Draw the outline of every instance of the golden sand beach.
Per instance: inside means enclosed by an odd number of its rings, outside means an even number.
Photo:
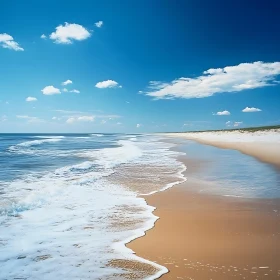
[[[235,279],[279,279],[280,275],[280,199],[245,199],[198,193],[194,190],[200,188],[195,181],[190,178],[187,181],[168,190],[144,197],[148,204],[157,208],[153,213],[160,218],[153,228],[147,232],[145,236],[137,239],[126,245],[138,255],[168,268],[169,272],[161,277],[161,279],[186,279],[193,280],[216,279],[220,280]],[[195,161],[188,159],[186,163],[188,169],[186,173],[189,177],[194,172],[198,174],[201,165],[199,161]],[[270,161],[262,157],[263,149],[256,149],[255,152],[265,161]],[[252,150],[246,150],[245,144],[243,153],[253,155]],[[270,163],[277,163],[274,156]],[[236,147],[228,146],[222,148],[238,148]]]

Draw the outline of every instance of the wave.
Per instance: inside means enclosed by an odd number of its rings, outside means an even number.
[[[38,140],[34,140],[21,143],[16,145],[18,147],[28,147],[40,145],[44,143],[51,143],[58,142],[62,140],[62,138],[47,138],[49,139]]]
[[[47,135],[45,136],[34,136],[32,137],[37,138],[50,139],[48,138],[55,139],[62,139],[66,137],[64,136],[55,136]]]
[[[10,152],[18,153],[23,154],[34,154],[34,150],[27,148],[31,148],[34,146],[38,146],[42,144],[49,143],[55,143],[61,141],[64,137],[55,138],[50,138],[39,140],[33,140],[20,143],[16,145],[10,146],[7,150]]]
[[[103,134],[91,134],[91,136],[102,137],[105,135]]]
[[[114,174],[120,173],[122,168],[138,167],[137,171],[131,169],[124,177],[135,179],[142,171],[142,166],[152,167],[147,169],[147,177],[153,176],[153,165],[157,165],[160,170],[166,170],[170,167],[174,176],[172,183],[161,185],[155,190],[157,191],[183,180],[180,176],[183,170],[180,163],[174,159],[179,154],[170,150],[171,145],[154,141],[150,138],[139,141],[129,140],[119,140],[114,143],[117,147],[94,150],[72,151],[72,155],[87,159],[86,161],[76,164],[62,167],[50,172],[28,174],[9,183],[5,188],[5,203],[0,203],[0,220],[1,238],[6,241],[0,248],[1,273],[7,278],[15,278],[19,277],[37,279],[43,275],[46,280],[65,278],[65,273],[71,269],[68,279],[86,279],[90,278],[115,279],[124,279],[124,270],[105,266],[113,259],[123,259],[147,263],[158,270],[155,274],[144,279],[155,279],[167,272],[166,268],[137,256],[124,245],[134,239],[144,235],[147,230],[153,227],[158,218],[152,214],[154,208],[147,205],[145,200],[137,196],[142,191],[142,184],[137,190],[125,185],[119,180],[112,180]],[[165,172],[160,172],[155,176],[165,176]],[[9,269],[14,263],[14,270]],[[112,275],[121,276],[112,278]]]

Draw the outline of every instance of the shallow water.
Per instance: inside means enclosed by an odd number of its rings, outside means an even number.
[[[280,198],[280,170],[276,168],[272,165],[261,162],[254,158],[243,154],[235,150],[221,149],[208,145],[203,145],[190,140],[186,140],[182,141],[178,140],[178,143],[181,143],[179,150],[185,153],[188,159],[196,159],[201,160],[200,166],[201,168],[197,174],[193,174],[187,175],[190,180],[194,180],[199,183],[199,182],[208,183],[206,184],[201,184],[202,187],[196,191],[228,196],[233,196],[247,198]]]

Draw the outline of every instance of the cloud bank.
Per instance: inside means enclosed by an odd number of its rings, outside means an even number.
[[[260,61],[252,63],[244,63],[234,66],[228,66],[223,68],[209,69],[203,72],[203,74],[194,78],[187,78],[183,77],[168,83],[160,81],[150,81],[148,89],[144,94],[151,96],[157,99],[164,99],[183,98],[187,99],[194,98],[202,98],[212,96],[217,93],[236,92],[242,91],[248,89],[252,89],[275,85],[277,84],[276,78],[280,73],[280,62],[267,63]]]

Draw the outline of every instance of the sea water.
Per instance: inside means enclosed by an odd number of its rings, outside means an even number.
[[[155,209],[147,204],[143,198],[138,197],[139,194],[147,194],[159,191],[185,180],[182,173],[186,168],[176,157],[181,153],[170,150],[174,145],[160,141],[154,135],[97,134],[0,134],[0,279],[126,279],[126,271],[109,265],[112,260],[132,260],[147,263],[155,268],[153,274],[143,275],[139,278],[155,279],[168,270],[164,267],[142,259],[131,252],[124,244],[144,234],[145,230],[152,228],[157,218],[151,212]]]
[[[280,198],[280,169],[272,165],[261,162],[253,157],[243,154],[236,150],[218,148],[208,145],[203,145],[191,140],[177,140],[179,151],[184,152],[189,160],[199,160],[199,167],[197,173],[191,174],[187,174],[190,188],[191,186],[191,182],[195,182],[198,187],[196,191],[203,193],[250,199],[267,199]]]

